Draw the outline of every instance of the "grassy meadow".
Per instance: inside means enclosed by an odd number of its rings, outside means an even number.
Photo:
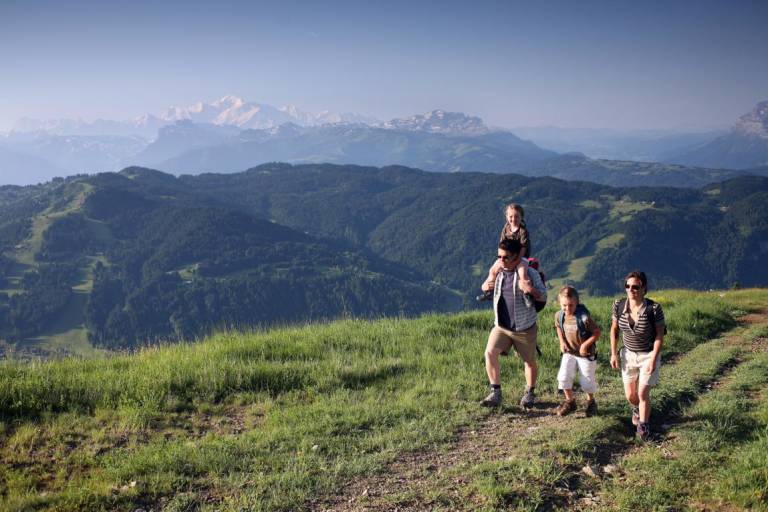
[[[26,363],[2,362],[0,375],[0,510],[321,510],[351,482],[386,473],[407,454],[450,451],[460,433],[499,419],[539,422],[516,406],[523,387],[522,362],[514,356],[501,360],[505,405],[492,411],[477,406],[487,390],[483,352],[492,318],[488,311],[405,319],[355,320],[251,332],[222,332],[198,342],[146,349],[132,355]],[[768,336],[768,327],[739,325],[735,318],[768,306],[768,289],[732,292],[663,291],[649,295],[664,306],[668,325],[661,384],[654,392],[653,420],[667,433],[660,441],[638,446],[631,437],[619,374],[608,367],[611,298],[591,298],[586,302],[604,333],[599,345],[599,416],[545,422],[501,459],[459,458],[448,471],[428,477],[428,490],[391,490],[385,506],[451,510],[480,510],[569,508],[588,498],[593,508],[659,510],[740,508],[766,509],[768,426],[768,358],[757,341]],[[539,341],[542,352],[537,392],[542,402],[555,403],[559,358],[550,305],[540,316]],[[611,462],[621,469],[603,478],[584,478],[581,467]],[[363,498],[359,510],[379,508],[374,498]],[[660,450],[666,442],[678,456],[669,459]],[[456,474],[461,474],[461,489],[453,489]]]

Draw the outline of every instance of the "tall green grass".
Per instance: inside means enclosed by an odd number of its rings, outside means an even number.
[[[446,444],[460,426],[470,424],[495,411],[480,410],[477,403],[486,389],[483,353],[492,318],[489,312],[472,312],[453,315],[428,315],[418,319],[349,320],[252,333],[222,332],[198,343],[160,347],[104,359],[0,364],[0,457],[14,464],[0,464],[0,496],[7,508],[133,510],[139,505],[226,510],[295,510],[319,493],[332,491],[339,481],[380,470],[402,452]],[[733,324],[731,303],[716,295],[680,291],[653,295],[665,307],[670,333],[664,347],[667,356],[685,352]],[[560,356],[553,328],[553,305],[540,314],[540,394],[554,393]],[[597,298],[586,302],[604,331],[599,350],[599,380],[609,384],[620,377],[607,367],[611,298]],[[502,377],[508,404],[500,412],[509,413],[524,383],[520,358],[509,357],[502,360]],[[217,430],[210,422],[240,415],[245,428],[240,431]],[[64,467],[67,478],[55,476]],[[45,462],[52,452],[56,462]]]

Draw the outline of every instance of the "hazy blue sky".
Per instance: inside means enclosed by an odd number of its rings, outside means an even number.
[[[685,128],[729,125],[768,94],[768,1],[537,1],[423,1],[280,1],[150,2],[0,0],[0,130],[7,130],[22,116],[41,118],[70,117],[124,119],[202,100],[210,102],[228,93],[276,106],[292,104],[306,110],[353,111],[385,119],[441,108],[478,115],[494,126],[553,125],[570,127]]]

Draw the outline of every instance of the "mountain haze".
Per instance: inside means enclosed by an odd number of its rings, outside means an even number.
[[[703,134],[655,139],[654,133],[635,135],[643,140],[613,140],[614,150],[601,153],[627,157],[602,161],[571,153],[563,155],[544,149],[508,130],[488,128],[479,117],[442,110],[381,122],[356,114],[325,112],[312,114],[291,106],[278,108],[228,95],[214,102],[171,107],[156,115],[150,113],[131,121],[21,120],[10,134],[0,137],[0,149],[6,153],[5,166],[0,159],[0,174],[8,184],[30,184],[58,176],[116,170],[135,164],[178,174],[208,172],[238,172],[263,163],[279,161],[295,164],[326,163],[380,166],[401,165],[437,172],[471,172],[518,173],[530,176],[552,176],[569,180],[584,180],[616,186],[664,186],[695,187],[744,174],[766,175],[765,169],[722,171],[715,161],[712,168],[692,168],[688,166],[632,161],[645,159],[649,151],[662,160],[675,148],[701,143]],[[753,154],[765,132],[764,110],[759,109],[742,119],[738,127],[741,142],[729,150],[731,156],[757,162]],[[594,138],[578,135],[574,142],[556,146],[560,151],[596,143]],[[536,137],[543,132],[522,131]]]

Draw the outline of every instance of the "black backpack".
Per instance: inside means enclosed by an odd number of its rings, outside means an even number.
[[[539,269],[540,263],[538,259],[534,258],[529,258],[528,261],[529,267],[537,272],[541,278],[542,282],[546,287],[546,278],[544,273]],[[542,301],[534,300],[535,311],[539,312],[542,311],[546,306],[546,301]]]

